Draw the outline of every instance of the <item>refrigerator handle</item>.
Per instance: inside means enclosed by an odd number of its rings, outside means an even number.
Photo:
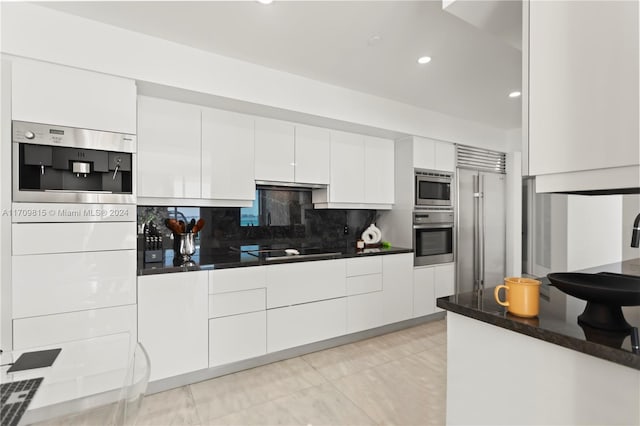
[[[479,201],[480,195],[479,176],[476,174],[472,176],[473,180],[473,257],[473,287],[475,291],[481,288],[480,283],[480,265],[479,258],[480,252],[479,217]]]
[[[485,184],[483,175],[478,175],[480,192],[479,201],[479,225],[478,229],[479,235],[479,276],[480,288],[484,290],[485,282],[485,204],[484,200]]]

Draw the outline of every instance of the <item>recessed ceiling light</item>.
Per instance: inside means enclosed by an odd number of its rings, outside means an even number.
[[[519,91],[513,91],[507,95],[511,98],[516,98],[521,96],[521,92]]]
[[[259,3],[264,4],[270,4],[274,1],[272,0],[257,0]]]
[[[431,57],[427,56],[421,56],[423,57],[419,57],[417,61],[420,64],[426,64],[430,62],[431,61]]]

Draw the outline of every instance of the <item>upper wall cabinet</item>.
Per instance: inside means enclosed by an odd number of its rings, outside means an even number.
[[[451,143],[419,137],[413,137],[413,158],[414,168],[443,171],[455,172],[455,146]]]
[[[202,109],[202,198],[209,199],[236,200],[253,200],[255,196],[254,167],[254,119],[246,115],[214,109]]]
[[[250,116],[161,99],[139,96],[138,104],[138,202],[187,204],[197,206],[250,206],[255,196],[254,169],[254,119]]]
[[[295,125],[295,181],[299,183],[324,184],[329,184],[330,156],[330,144],[331,138],[329,129],[321,128],[303,125]]]
[[[307,184],[329,184],[329,177],[330,132],[326,129],[294,124],[282,121],[262,118],[257,118],[255,128],[255,180],[261,181]]]
[[[314,205],[319,208],[355,208],[390,209],[394,201],[394,142],[390,140],[339,131],[331,131],[330,180],[328,189],[318,189],[314,191],[313,196]]]
[[[540,192],[574,191],[640,187],[639,102],[639,25],[638,2],[586,2],[572,1],[558,2],[530,1],[524,12],[529,14],[529,31],[524,31],[525,58],[528,57],[529,159],[529,173],[536,176],[536,189]]]
[[[126,79],[64,66],[28,60],[14,59],[12,63],[12,120],[25,121],[55,125],[132,134],[136,134],[136,87],[134,81]]]
[[[138,102],[138,197],[181,198],[201,198],[201,166],[200,162],[201,142],[201,112],[198,106],[148,97],[140,96]]]

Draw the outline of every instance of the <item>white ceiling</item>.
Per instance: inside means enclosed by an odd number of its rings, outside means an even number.
[[[253,1],[187,1],[44,2],[39,4],[69,13],[231,57],[466,119],[505,129],[520,127],[521,117],[520,99],[510,99],[507,94],[521,87],[521,52],[502,38],[481,30],[443,10],[441,1],[276,1],[272,5],[263,5]],[[428,65],[418,65],[416,61],[420,55],[430,55],[433,59]],[[380,41],[371,43],[372,36],[380,36]]]

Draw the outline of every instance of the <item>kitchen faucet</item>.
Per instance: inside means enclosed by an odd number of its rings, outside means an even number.
[[[633,227],[631,243],[631,247],[635,247],[636,248],[640,247],[640,213],[636,216]]]

